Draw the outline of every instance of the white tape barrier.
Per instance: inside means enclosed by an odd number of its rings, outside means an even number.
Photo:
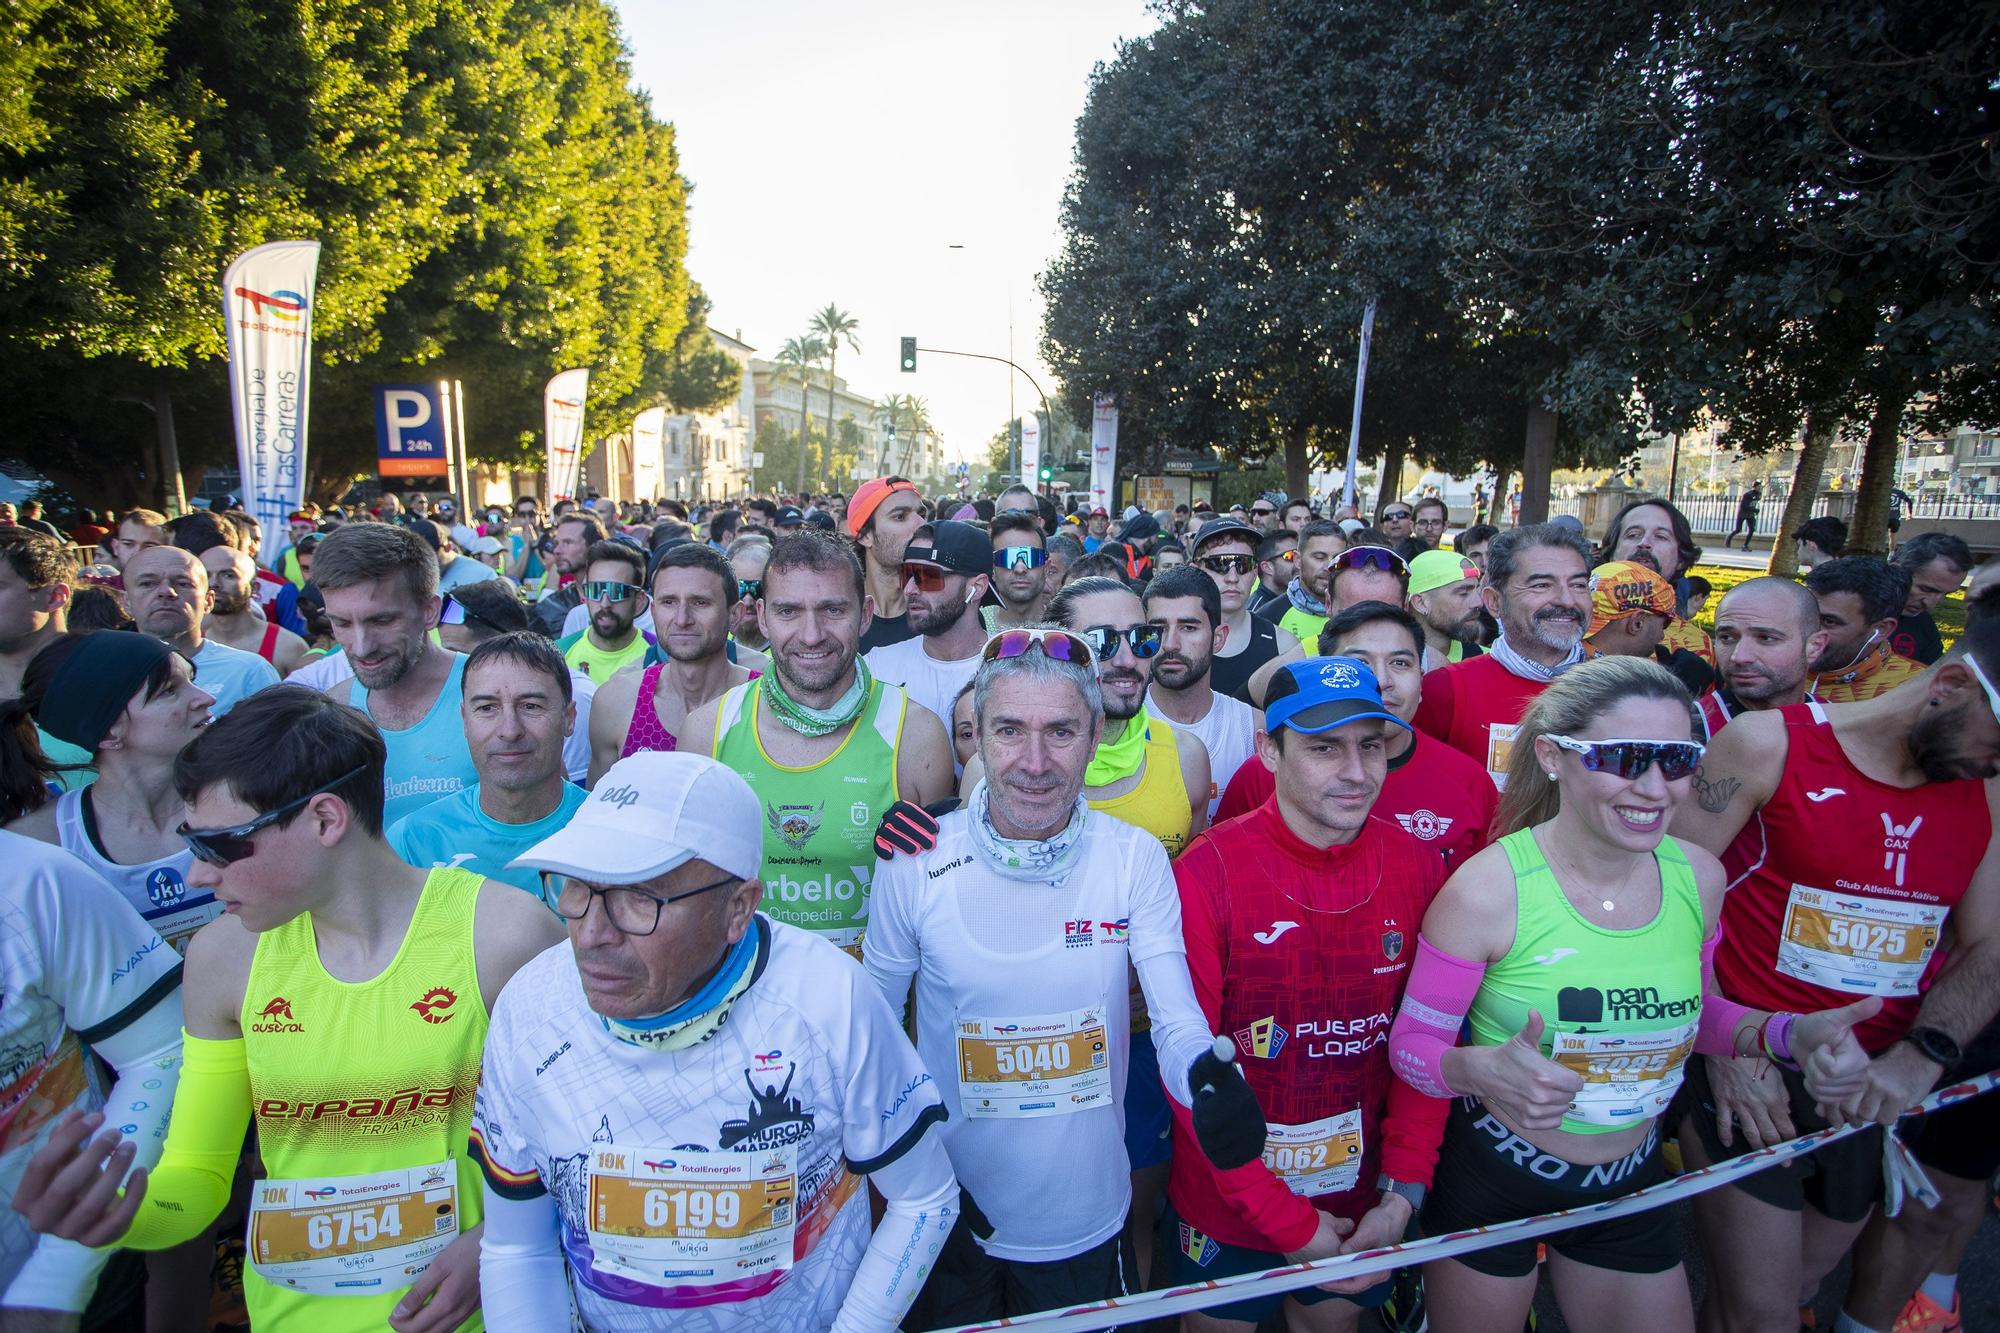
[[[1743,1154],[1616,1199],[1382,1248],[1129,1296],[1060,1311],[1043,1311],[987,1323],[961,1325],[947,1333],[983,1333],[988,1330],[1031,1329],[1036,1333],[1078,1333],[1145,1321],[1230,1303],[1413,1266],[1652,1209],[1729,1184],[1871,1127],[1842,1125]],[[1983,1095],[2000,1085],[2000,1070],[1934,1092],[1904,1115],[1917,1115]]]

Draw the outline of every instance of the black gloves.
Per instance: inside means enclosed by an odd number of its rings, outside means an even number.
[[[1200,1146],[1211,1163],[1220,1170],[1232,1170],[1259,1159],[1266,1144],[1268,1131],[1260,1105],[1234,1062],[1234,1052],[1226,1037],[1217,1037],[1214,1049],[1195,1059],[1189,1070],[1193,1124]]]
[[[959,799],[952,797],[921,807],[906,801],[897,801],[886,811],[873,840],[878,859],[891,860],[900,855],[918,855],[936,847],[939,831],[937,818],[958,809]]]

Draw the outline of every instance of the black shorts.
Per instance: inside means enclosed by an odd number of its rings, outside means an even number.
[[[1129,1294],[1136,1282],[1136,1260],[1125,1226],[1115,1236],[1077,1255],[1050,1262],[1031,1262],[992,1258],[974,1238],[966,1213],[961,1213],[941,1250],[932,1271],[903,1325],[906,1330],[932,1330],[1096,1302]]]
[[[1882,1195],[1882,1129],[1877,1125],[1741,1179],[1731,1185],[1761,1201],[1790,1212],[1798,1212],[1808,1205],[1834,1222],[1853,1223],[1864,1220]],[[1676,1108],[1686,1108],[1678,1130],[1685,1136],[1690,1121],[1710,1160],[1719,1162],[1752,1151],[1741,1132],[1733,1133],[1731,1146],[1723,1147],[1718,1136],[1713,1092],[1707,1076],[1706,1056],[1687,1061],[1683,1095]],[[1791,1121],[1800,1135],[1828,1128],[1828,1122],[1815,1112],[1813,1098],[1805,1090],[1803,1075],[1780,1069],[1789,1099]]]
[[[1176,1250],[1170,1257],[1172,1286],[1186,1286],[1222,1277],[1261,1272],[1290,1263],[1284,1254],[1229,1244],[1207,1236],[1186,1222],[1170,1206],[1167,1219],[1169,1232],[1177,1238]],[[1312,1287],[1263,1296],[1254,1296],[1205,1309],[1201,1312],[1217,1320],[1248,1322],[1256,1326],[1279,1314],[1287,1298],[1308,1306],[1331,1300],[1343,1300],[1367,1310],[1386,1304],[1393,1286],[1391,1273],[1382,1273],[1374,1285],[1355,1294],[1343,1294]]]
[[[1920,1163],[1947,1175],[1967,1180],[1990,1181],[2000,1169],[2000,1134],[1995,1131],[1994,1093],[1950,1106],[1922,1117],[1902,1132],[1904,1140]],[[1966,1048],[1961,1064],[1947,1071],[1938,1086],[1945,1087],[2000,1068],[2000,1021],[1991,1024]]]
[[[1657,1119],[1642,1144],[1624,1159],[1596,1166],[1574,1163],[1539,1150],[1514,1134],[1474,1098],[1459,1098],[1453,1103],[1431,1189],[1422,1213],[1422,1229],[1427,1238],[1622,1197],[1666,1179]],[[1620,1272],[1651,1273],[1669,1271],[1682,1261],[1680,1234],[1671,1209],[1660,1207],[1547,1235],[1540,1242],[1576,1263]],[[1458,1256],[1458,1261],[1476,1271],[1496,1277],[1524,1277],[1535,1271],[1538,1240],[1529,1238]]]

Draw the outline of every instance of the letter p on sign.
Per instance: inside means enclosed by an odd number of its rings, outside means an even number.
[[[376,385],[376,418],[378,442],[378,473],[383,477],[447,476],[450,464],[446,386],[439,384]]]
[[[405,432],[413,432],[431,422],[434,412],[430,396],[420,391],[403,389],[385,389],[383,402],[387,435],[382,442],[385,454],[392,456],[406,452]]]

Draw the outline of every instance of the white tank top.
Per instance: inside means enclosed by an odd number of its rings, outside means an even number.
[[[194,932],[221,914],[222,906],[209,891],[191,888],[186,880],[193,854],[186,848],[158,860],[129,865],[113,862],[98,849],[86,829],[84,802],[89,789],[65,792],[57,798],[56,821],[60,845],[106,879],[160,935],[181,952]]]
[[[1256,711],[1238,699],[1214,692],[1210,710],[1202,720],[1191,724],[1174,721],[1171,725],[1192,734],[1202,741],[1210,757],[1211,781],[1208,814],[1213,819],[1223,793],[1239,767],[1255,756]]]

